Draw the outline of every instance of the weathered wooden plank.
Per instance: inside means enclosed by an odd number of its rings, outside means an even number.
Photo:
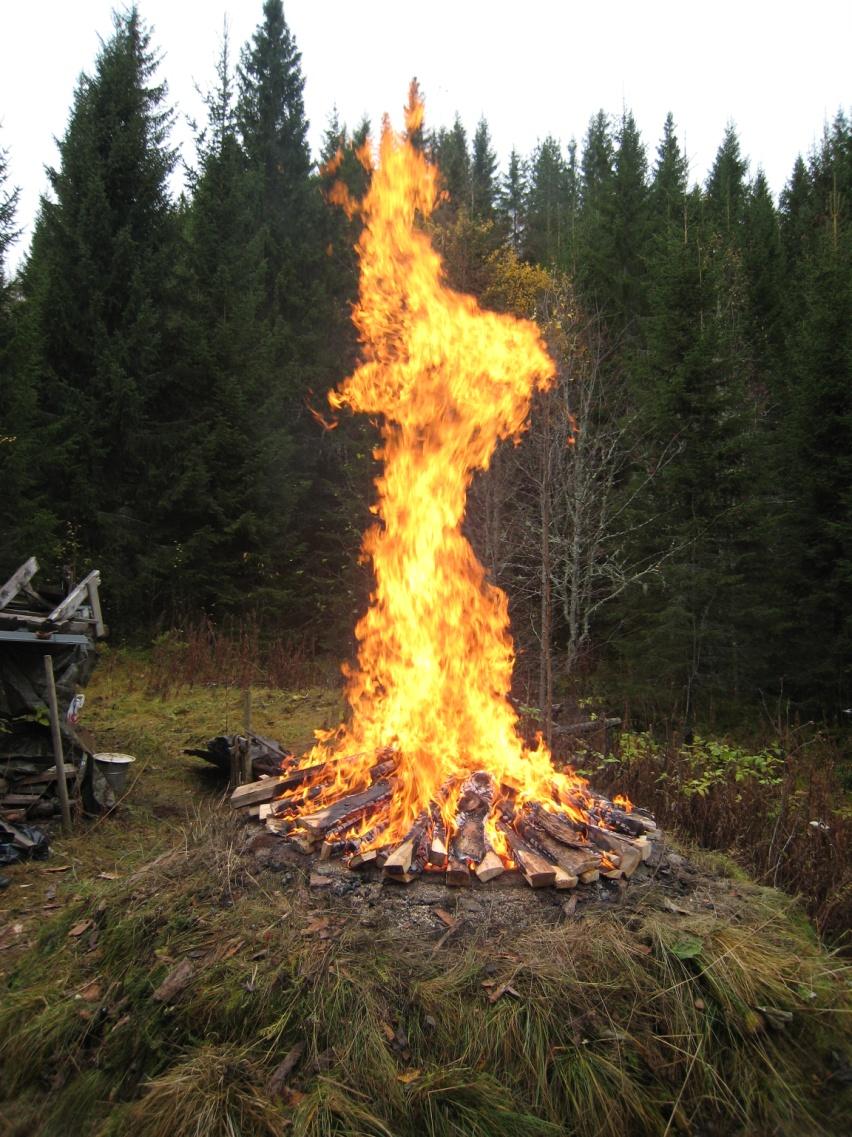
[[[552,724],[553,733],[565,736],[580,736],[593,733],[597,730],[604,729],[608,730],[621,725],[622,720],[618,718],[609,718],[605,719],[593,720],[571,724]]]
[[[33,556],[23,563],[12,575],[0,589],[0,610],[4,609],[8,604],[29,582],[38,571],[39,567],[37,559]]]
[[[100,583],[100,574],[98,570],[93,570],[47,615],[47,622],[60,623],[71,617],[86,599],[90,599],[90,589]]]
[[[282,796],[287,790],[295,788],[317,775],[325,768],[325,763],[314,765],[281,776],[265,778],[239,786],[233,791],[229,800],[232,808],[239,808],[271,801]]]
[[[29,786],[34,786],[47,784],[56,780],[57,773],[55,765],[42,773],[26,775],[17,779],[15,782],[16,788],[23,788]],[[70,778],[74,777],[77,773],[76,767],[70,764],[65,764],[63,770],[65,777]]]

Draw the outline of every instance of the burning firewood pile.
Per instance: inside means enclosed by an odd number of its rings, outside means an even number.
[[[381,839],[388,827],[388,809],[396,788],[397,755],[386,750],[370,769],[370,783],[315,810],[309,805],[334,778],[334,762],[300,766],[297,758],[285,758],[279,776],[265,776],[234,789],[229,804],[264,823],[268,831],[296,850],[324,861],[341,857],[351,870],[373,865],[390,881],[407,885],[425,874],[442,877],[449,887],[485,883],[514,868],[532,888],[570,889],[603,878],[628,878],[652,853],[654,844],[662,835],[651,815],[620,798],[617,803],[594,793],[581,790],[569,808],[520,800],[517,790],[481,770],[473,773],[457,786],[445,786],[444,803],[433,802],[415,820],[401,840],[386,843]],[[445,820],[446,805],[456,792],[450,823]]]
[[[339,183],[330,196],[363,222],[358,248],[361,270],[359,298],[353,314],[361,346],[360,365],[328,398],[335,414],[350,411],[380,416],[382,472],[376,480],[375,526],[364,535],[363,551],[376,581],[368,609],[356,626],[358,665],[346,667],[349,719],[335,731],[317,732],[317,744],[301,758],[283,757],[280,773],[234,788],[231,805],[252,812],[286,843],[321,859],[345,858],[351,869],[378,866],[386,880],[407,883],[434,873],[453,886],[492,881],[509,870],[518,871],[530,886],[568,889],[603,877],[628,877],[651,852],[658,832],[653,819],[624,800],[598,796],[571,769],[558,770],[543,740],[524,741],[510,696],[514,659],[507,597],[488,578],[463,530],[468,488],[475,473],[487,470],[499,443],[518,437],[525,426],[533,393],[551,385],[556,367],[534,322],[482,309],[475,299],[449,290],[440,260],[422,223],[440,200],[439,174],[410,139],[422,128],[423,107],[414,84],[406,114],[406,133],[397,135],[385,122],[376,165],[367,147],[357,155],[370,173],[369,187],[360,203]],[[606,741],[607,719],[590,725]]]

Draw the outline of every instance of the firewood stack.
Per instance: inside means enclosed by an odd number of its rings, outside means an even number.
[[[463,886],[494,879],[504,873],[512,861],[529,886],[569,889],[601,878],[627,878],[652,854],[654,842],[662,836],[652,816],[638,807],[629,812],[602,796],[590,793],[582,805],[588,820],[579,822],[553,804],[516,803],[517,794],[511,787],[497,784],[485,770],[472,773],[459,788],[454,820],[447,833],[439,804],[433,801],[415,820],[400,842],[381,844],[385,810],[394,792],[395,757],[385,751],[371,769],[372,783],[312,811],[309,800],[332,782],[335,761],[299,769],[297,758],[284,760],[280,775],[265,777],[236,789],[230,797],[231,808],[246,811],[292,847],[323,860],[341,857],[351,870],[370,865],[380,868],[387,880],[407,884],[426,874],[433,877],[441,875],[448,886]],[[492,847],[486,835],[486,819],[495,816],[507,850],[501,857]],[[447,796],[454,787],[446,786]]]

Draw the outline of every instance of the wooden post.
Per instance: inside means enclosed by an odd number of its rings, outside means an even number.
[[[245,740],[245,745],[242,755],[242,777],[243,783],[250,783],[253,779],[251,755],[252,702],[251,688],[248,686],[243,689],[243,721]]]
[[[64,754],[61,735],[52,657],[47,653],[44,658],[44,666],[47,683],[47,689],[49,705],[53,748],[57,774],[56,776],[57,790],[61,808],[63,832],[67,834],[71,832],[71,819],[65,772]]]

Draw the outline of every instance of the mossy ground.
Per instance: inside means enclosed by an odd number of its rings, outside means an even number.
[[[10,1137],[88,1134],[160,1137],[368,1134],[573,1135],[839,1133],[848,1117],[848,989],[842,961],[824,951],[790,899],[738,879],[722,890],[727,903],[671,912],[650,891],[610,912],[589,905],[583,915],[501,929],[471,921],[439,945],[443,927],[428,932],[360,918],[356,899],[311,892],[301,867],[283,871],[245,852],[247,829],[223,808],[221,786],[180,750],[240,724],[240,692],[222,687],[184,689],[163,700],[150,691],[144,657],[112,656],[87,691],[86,721],[103,747],[137,755],[129,794],[116,813],[56,839],[52,859],[13,868],[13,884],[0,899],[0,1135]],[[254,692],[254,726],[287,743],[300,742],[341,714],[337,689]],[[182,961],[193,971],[183,990],[162,1002],[151,996]],[[269,1085],[274,1069],[295,1046],[302,1052],[283,1089]]]

